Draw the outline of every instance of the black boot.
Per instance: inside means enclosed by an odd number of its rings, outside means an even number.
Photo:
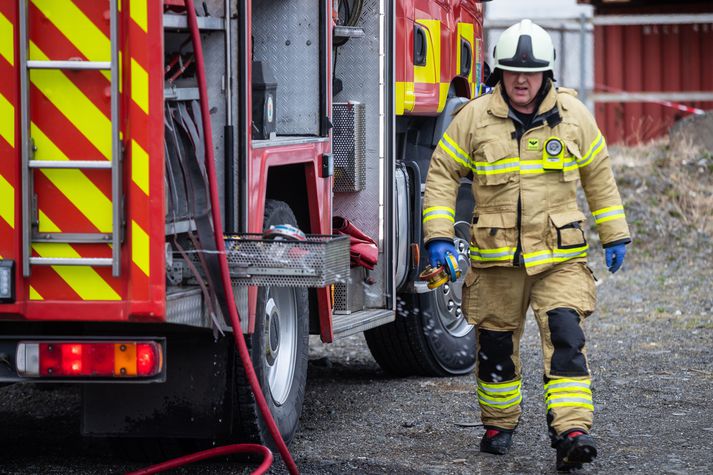
[[[581,469],[583,463],[590,463],[597,455],[597,451],[594,440],[592,436],[580,430],[572,430],[562,435],[556,445],[557,456],[556,457],[556,466],[558,471],[563,471],[567,472],[574,469]]]
[[[499,455],[505,455],[511,447],[512,443],[513,430],[502,429],[498,428],[486,427],[486,433],[482,438],[480,444],[480,451],[483,452]]]

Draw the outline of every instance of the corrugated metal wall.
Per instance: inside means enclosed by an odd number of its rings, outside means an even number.
[[[713,92],[713,23],[687,24],[603,25],[595,25],[595,91],[599,93],[642,92],[681,92],[702,91]],[[595,109],[597,120],[609,143],[637,143],[667,134],[669,128],[677,120],[691,114],[668,105],[663,105],[662,97],[658,102],[595,102]],[[713,109],[713,102],[695,102],[673,101],[687,106],[706,110]]]

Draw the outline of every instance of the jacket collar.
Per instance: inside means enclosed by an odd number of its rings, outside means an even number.
[[[490,113],[498,117],[507,118],[509,113],[509,105],[506,101],[503,92],[502,82],[498,82],[491,93],[491,96],[488,109]]]
[[[503,118],[508,118],[509,116],[510,107],[507,101],[505,100],[502,82],[499,82],[492,91],[491,98],[488,110],[495,116]],[[551,111],[557,104],[557,93],[556,88],[552,82],[550,82],[549,90],[538,107],[536,117]]]

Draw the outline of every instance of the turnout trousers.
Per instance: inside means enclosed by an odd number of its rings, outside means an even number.
[[[471,268],[465,282],[463,297],[463,307],[470,323],[475,324],[477,333],[477,360],[476,365],[477,391],[482,421],[486,428],[513,429],[517,426],[521,413],[521,376],[520,341],[523,333],[527,308],[532,307],[539,328],[544,362],[544,395],[550,436],[553,440],[572,429],[590,430],[593,418],[593,408],[590,373],[586,357],[585,338],[582,326],[584,319],[594,311],[596,301],[594,277],[585,262],[562,262],[541,274],[528,276],[524,268],[510,267]]]

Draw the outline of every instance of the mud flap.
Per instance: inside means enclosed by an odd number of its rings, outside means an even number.
[[[232,344],[232,335],[215,341],[211,331],[202,329],[194,332],[168,336],[166,354],[167,382],[156,384],[131,383],[89,384],[83,386],[82,399],[81,431],[84,436],[114,436],[209,439],[228,435],[230,430],[230,417],[226,417],[226,399],[228,380],[228,352]]]

